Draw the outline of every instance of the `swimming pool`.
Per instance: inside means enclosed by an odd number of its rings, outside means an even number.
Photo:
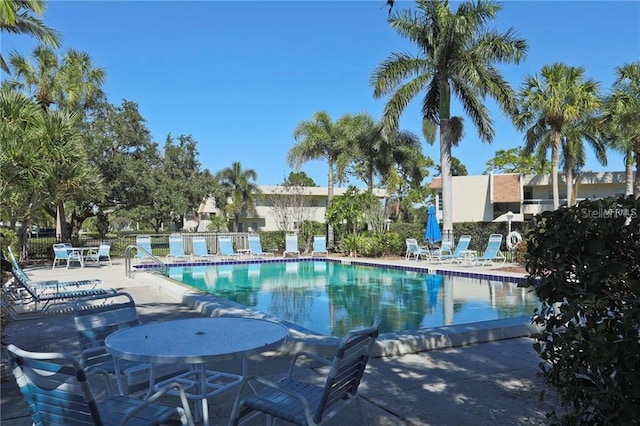
[[[513,282],[430,274],[408,270],[353,265],[322,260],[316,261],[274,262],[184,266],[171,266],[168,271],[169,277],[192,287],[227,299],[297,325],[317,333],[341,337],[354,328],[370,325],[376,317],[381,320],[380,332],[394,332],[416,330],[447,325],[454,325],[531,315],[539,303],[534,294],[520,288]]]

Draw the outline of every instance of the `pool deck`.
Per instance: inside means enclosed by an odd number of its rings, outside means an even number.
[[[470,326],[452,326],[399,334],[389,333],[381,335],[360,388],[366,418],[369,425],[481,425],[548,424],[545,414],[558,406],[551,391],[537,374],[539,359],[532,347],[532,340],[526,337],[531,330],[528,319],[490,321]],[[33,280],[102,278],[106,287],[113,287],[130,293],[136,302],[141,320],[147,322],[190,317],[226,315],[259,315],[160,277],[144,272],[137,272],[133,279],[125,277],[123,259],[114,259],[113,266],[60,269],[52,270],[45,266],[24,268]],[[11,320],[2,331],[2,347],[11,342],[28,350],[79,352],[72,317],[68,313],[18,321]],[[332,352],[336,338],[308,334],[298,329],[291,329],[289,342],[280,351],[252,357],[249,364],[249,372],[272,378],[281,377],[286,370],[291,351],[305,349],[328,355]],[[25,405],[6,366],[6,353],[3,349],[2,356],[3,363],[0,402],[1,423],[8,426],[32,424]],[[497,272],[493,269],[431,264],[421,261],[398,259],[359,259],[352,260],[404,267],[436,268],[454,273],[479,273],[522,278],[522,274]],[[231,391],[213,399],[209,405],[213,425],[227,424],[235,392]],[[351,419],[340,418],[334,424],[344,424],[349,421],[361,424],[362,416],[356,412]],[[318,379],[318,369],[304,368],[301,374],[313,379]],[[240,362],[223,366],[230,371],[240,371]],[[539,397],[544,390],[546,394],[544,401]]]

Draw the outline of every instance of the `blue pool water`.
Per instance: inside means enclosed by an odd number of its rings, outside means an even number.
[[[534,294],[517,287],[517,283],[438,275],[396,269],[349,265],[321,260],[317,261],[253,263],[170,267],[168,273],[171,278],[200,290],[220,296],[321,334],[344,336],[349,330],[371,324],[375,318],[381,319],[380,332],[394,332],[530,315],[539,303]]]

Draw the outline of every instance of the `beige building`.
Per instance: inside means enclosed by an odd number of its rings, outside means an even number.
[[[241,216],[238,228],[239,232],[275,231],[285,229],[292,232],[296,230],[299,223],[306,220],[324,223],[327,204],[328,187],[286,187],[285,186],[259,186],[260,193],[255,200],[255,212],[251,213],[246,212]],[[211,221],[212,216],[219,215],[220,211],[215,205],[215,201],[211,198],[207,198],[199,207],[197,211],[197,217],[185,224],[185,228],[192,229],[202,232],[207,230],[207,226]],[[386,191],[375,188],[374,193],[382,202],[386,196]],[[347,188],[334,188],[334,196],[346,194]],[[231,221],[228,226],[233,227]]]
[[[516,223],[531,219],[536,214],[552,209],[553,205],[551,175],[494,174],[473,176],[453,176],[453,223],[508,221],[507,211],[513,213],[511,220]],[[625,191],[625,172],[585,172],[580,174],[574,189],[576,200],[593,199],[622,196]],[[429,187],[436,190],[436,201],[438,218],[442,220],[442,206],[441,197],[442,185],[441,178],[434,178]],[[566,204],[566,182],[564,176],[559,176],[559,184],[560,204]]]

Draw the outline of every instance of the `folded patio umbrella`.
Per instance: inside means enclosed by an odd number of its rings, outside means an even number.
[[[424,237],[424,243],[434,244],[434,243],[442,240],[442,236],[441,232],[436,215],[436,211],[434,205],[429,205],[427,212],[427,219]]]

